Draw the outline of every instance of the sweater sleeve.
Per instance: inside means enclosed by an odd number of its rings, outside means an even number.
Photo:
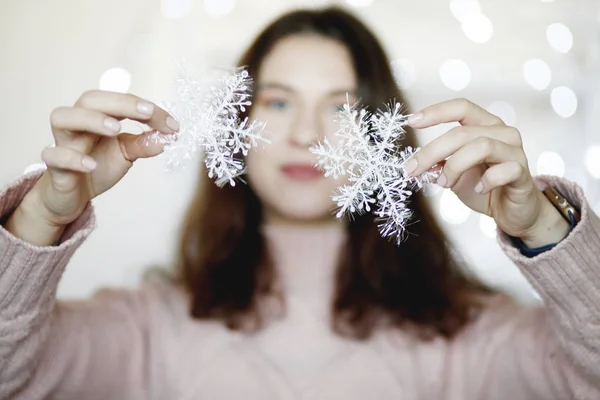
[[[92,207],[88,206],[82,215],[68,227],[58,246],[38,247],[16,238],[0,226],[0,399],[118,399],[149,399],[151,365],[153,356],[149,350],[147,328],[148,321],[147,298],[151,293],[119,291],[102,291],[89,301],[73,302],[56,302],[55,296],[58,283],[70,258],[94,228],[95,222]],[[33,174],[23,177],[0,192],[0,220],[5,220],[39,178],[40,174]]]
[[[480,379],[479,398],[493,399],[500,398],[554,399],[600,399],[600,219],[590,208],[580,187],[571,182],[555,177],[542,178],[555,187],[581,211],[581,220],[567,237],[550,250],[530,258],[523,255],[506,234],[498,230],[498,242],[505,253],[514,262],[542,298],[545,307],[524,307],[513,305],[500,305],[478,326],[486,332],[479,331],[474,342],[479,344],[478,355],[472,359],[480,362],[475,373]],[[485,370],[485,377],[478,374]]]

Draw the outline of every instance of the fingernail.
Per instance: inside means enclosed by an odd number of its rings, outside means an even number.
[[[83,158],[82,156],[81,164],[87,169],[91,171],[95,169],[97,165],[97,163],[92,157],[88,156],[84,156]]]
[[[411,174],[416,170],[418,165],[418,161],[414,158],[412,158],[405,163],[404,167],[405,171],[409,174]]]
[[[148,115],[152,115],[154,110],[154,106],[152,103],[145,101],[139,101],[137,104],[137,108],[140,113]]]
[[[120,125],[119,121],[113,118],[109,117],[104,119],[104,126],[111,131],[117,133],[120,131]]]
[[[178,130],[180,126],[178,122],[173,118],[170,115],[166,120],[166,125],[171,129],[175,131],[177,131]]]
[[[420,112],[412,115],[408,118],[408,122],[410,125],[414,125],[421,121],[422,120],[424,116],[422,112],[421,114]]]
[[[445,186],[447,182],[447,179],[444,173],[441,173],[438,178],[437,180],[437,184],[442,187],[446,187]]]
[[[480,180],[475,187],[474,189],[477,194],[478,192],[478,194],[482,192],[483,188],[483,184]]]

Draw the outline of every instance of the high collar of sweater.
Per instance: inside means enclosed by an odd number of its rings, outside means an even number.
[[[340,250],[344,243],[346,236],[346,232],[342,224],[332,224],[324,226],[311,226],[267,225],[263,226],[263,232],[268,244],[283,292],[286,298],[294,298],[313,305],[314,309],[324,310],[331,305],[331,298],[334,286],[334,279],[338,263]]]

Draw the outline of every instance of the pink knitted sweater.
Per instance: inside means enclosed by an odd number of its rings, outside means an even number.
[[[421,342],[401,331],[381,331],[365,343],[337,337],[329,328],[329,307],[336,251],[345,237],[338,228],[266,229],[282,279],[287,305],[285,316],[255,335],[229,331],[218,323],[193,321],[186,313],[186,297],[169,284],[149,284],[137,290],[104,290],[87,302],[56,302],[56,286],[71,256],[93,230],[95,222],[91,207],[71,226],[58,247],[38,247],[25,243],[0,228],[0,399],[168,399],[249,400],[456,399],[509,400],[526,399],[600,399],[600,220],[590,209],[579,187],[567,181],[556,179],[551,181],[582,210],[582,220],[569,236],[550,251],[529,259],[520,255],[504,234],[499,235],[500,246],[521,270],[544,299],[546,308],[525,308],[501,298],[493,299],[484,313],[452,341]],[[0,217],[8,215],[35,181],[36,175],[24,177],[0,192]]]

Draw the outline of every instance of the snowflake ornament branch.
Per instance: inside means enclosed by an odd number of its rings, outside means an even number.
[[[395,238],[397,245],[403,240],[407,223],[413,217],[413,212],[408,207],[409,197],[415,192],[423,188],[424,184],[433,182],[439,173],[428,172],[418,177],[411,177],[404,168],[405,162],[420,149],[410,147],[400,148],[400,141],[405,137],[408,115],[403,115],[401,104],[394,102],[385,109],[372,113],[347,102],[339,114],[340,129],[333,135],[333,144],[327,138],[311,147],[311,152],[318,157],[318,166],[324,170],[325,176],[331,176],[336,179],[345,176],[348,183],[340,187],[332,197],[338,207],[337,218],[358,213],[372,212],[376,216],[381,236]]]
[[[244,68],[221,72],[213,82],[197,79],[182,62],[176,80],[180,101],[164,104],[164,109],[180,122],[181,129],[174,137],[157,133],[151,136],[151,140],[155,140],[165,144],[164,151],[161,156],[166,158],[167,169],[171,170],[194,157],[197,152],[202,152],[203,160],[208,170],[209,178],[214,179],[217,186],[221,187],[228,183],[235,187],[235,180],[246,171],[241,156],[246,156],[251,148],[268,141],[263,135],[264,123],[239,116],[251,105],[251,91],[252,79]]]

